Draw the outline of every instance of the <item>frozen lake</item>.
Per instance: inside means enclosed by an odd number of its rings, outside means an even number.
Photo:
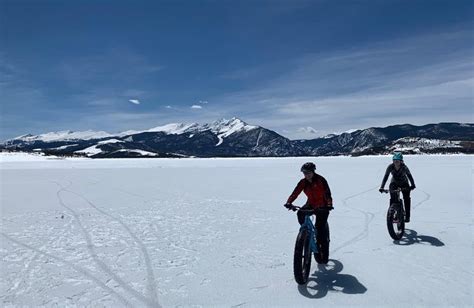
[[[405,160],[415,179],[417,187],[412,194],[412,217],[404,240],[395,243],[388,235],[385,219],[389,196],[377,192],[385,170],[391,161],[389,156],[367,157],[208,159],[51,160],[2,154],[0,167],[1,197],[0,300],[3,306],[41,305],[50,306],[72,306],[253,307],[418,306],[442,306],[473,307],[473,156],[407,156]],[[306,286],[298,286],[294,280],[292,269],[294,242],[299,228],[295,213],[289,212],[282,206],[300,178],[299,168],[306,160],[315,162],[319,173],[328,180],[333,196],[335,210],[328,216],[331,232],[330,263],[319,268],[313,260],[310,281]],[[306,197],[302,194],[295,204],[302,205]]]

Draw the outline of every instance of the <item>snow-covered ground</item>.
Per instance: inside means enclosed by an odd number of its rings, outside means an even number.
[[[0,301],[2,306],[69,306],[260,307],[428,306],[473,307],[473,156],[407,156],[406,162],[415,177],[417,188],[412,195],[414,209],[407,236],[400,242],[393,242],[387,232],[385,222],[388,196],[377,191],[390,157],[361,157],[253,159],[149,159],[81,160],[16,159],[1,154],[0,165],[1,196]],[[298,231],[296,215],[285,210],[282,205],[300,178],[299,166],[307,160],[315,161],[319,171],[328,181],[333,193],[335,209],[330,216],[331,238],[330,261],[327,266],[317,266],[314,260],[309,283],[299,287],[293,279],[292,264],[294,241]],[[305,197],[301,195],[295,204],[304,204]]]

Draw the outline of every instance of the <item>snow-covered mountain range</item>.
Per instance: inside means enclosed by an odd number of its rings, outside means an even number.
[[[24,135],[8,140],[0,146],[3,150],[18,151],[33,151],[59,155],[81,155],[95,158],[150,157],[213,157],[300,156],[315,155],[319,156],[336,155],[360,155],[383,154],[398,150],[413,154],[424,153],[474,153],[474,124],[444,123],[415,126],[406,124],[379,128],[371,128],[331,135],[309,140],[290,140],[271,130],[258,126],[249,125],[236,117],[228,120],[223,119],[207,124],[185,123],[173,123],[141,131],[127,131],[113,135],[103,131],[88,131],[78,132],[66,131],[54,132],[38,135]]]

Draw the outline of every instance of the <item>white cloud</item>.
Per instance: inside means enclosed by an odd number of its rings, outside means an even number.
[[[303,133],[313,134],[317,134],[318,132],[317,130],[312,127],[308,126],[309,127],[302,127],[298,128],[298,130],[296,131]]]
[[[172,106],[168,105],[164,107],[167,109],[172,109]]]
[[[204,101],[200,100],[199,103],[200,104],[208,104],[208,101]]]
[[[202,106],[198,105],[193,105],[189,108],[194,109],[202,109]]]
[[[137,99],[131,99],[128,101],[134,104],[139,105],[141,102]]]

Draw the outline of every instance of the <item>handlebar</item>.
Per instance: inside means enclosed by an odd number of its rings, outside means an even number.
[[[304,207],[296,206],[292,205],[292,206],[290,209],[294,211],[300,210],[300,212],[307,213],[311,213],[326,212],[326,211],[328,212],[334,209],[334,207],[330,206],[329,207],[325,207],[313,209],[301,209]]]
[[[411,188],[396,188],[398,189],[391,190],[387,190],[385,189],[380,192],[387,193],[392,193],[406,191],[410,191],[413,189]]]

